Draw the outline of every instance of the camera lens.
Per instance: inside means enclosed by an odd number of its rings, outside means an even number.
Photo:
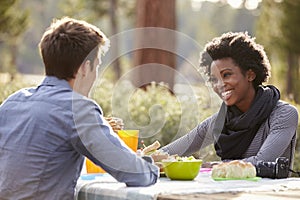
[[[287,178],[289,174],[289,161],[287,158],[283,157],[278,157],[275,162],[267,162],[259,161],[256,166],[256,168],[257,176],[267,178]]]

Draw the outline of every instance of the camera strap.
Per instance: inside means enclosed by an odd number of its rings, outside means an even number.
[[[300,172],[299,171],[295,171],[291,169],[289,169],[289,171],[296,174],[300,177]]]

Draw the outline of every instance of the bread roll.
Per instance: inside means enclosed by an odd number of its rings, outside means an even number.
[[[251,178],[256,177],[256,170],[254,166],[250,163],[238,160],[233,160],[235,161],[226,162],[216,165],[213,166],[212,171],[212,178],[238,178],[236,179]]]

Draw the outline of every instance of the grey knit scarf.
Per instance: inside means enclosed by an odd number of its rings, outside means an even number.
[[[219,111],[214,128],[215,145],[215,149],[218,156],[220,156],[222,160],[231,159],[241,159],[243,155],[248,148],[256,134],[259,128],[262,124],[270,115],[273,109],[276,105],[280,97],[280,93],[278,89],[271,85],[266,86],[259,86],[256,92],[255,98],[249,110],[244,113],[239,110],[236,106],[227,106],[223,103]]]

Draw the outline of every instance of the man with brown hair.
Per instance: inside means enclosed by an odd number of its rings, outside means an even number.
[[[156,183],[158,177],[159,169],[154,165],[139,157],[123,143],[113,131],[108,122],[104,119],[101,107],[95,102],[87,97],[97,76],[97,70],[101,62],[101,55],[108,49],[109,41],[103,33],[96,27],[86,22],[69,18],[64,18],[54,21],[44,34],[39,45],[45,67],[46,77],[38,87],[34,88],[23,89],[10,96],[0,107],[0,199],[73,199],[76,183],[81,171],[85,156],[101,167],[119,181],[124,183],[128,186],[146,186]]]

